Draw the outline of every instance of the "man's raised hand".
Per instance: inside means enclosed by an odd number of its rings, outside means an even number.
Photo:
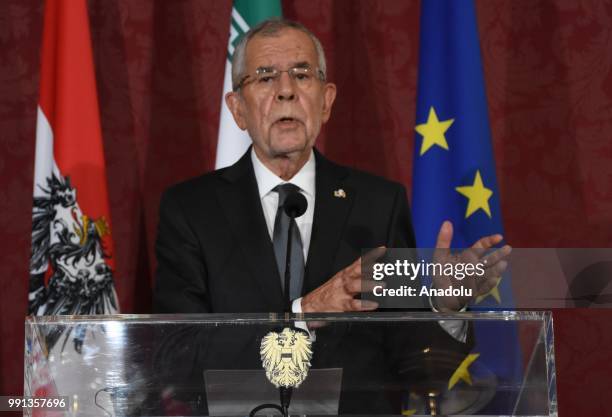
[[[469,263],[473,264],[482,263],[484,267],[484,277],[474,276],[467,276],[460,280],[450,276],[441,275],[433,277],[433,287],[442,289],[450,287],[472,289],[472,296],[456,297],[445,296],[432,299],[435,309],[442,311],[459,311],[477,296],[486,294],[496,286],[502,274],[507,267],[506,257],[511,253],[511,247],[506,245],[492,252],[489,251],[503,240],[503,236],[499,234],[489,235],[480,239],[469,248],[458,254],[451,254],[450,247],[453,234],[453,227],[451,221],[445,221],[441,226],[438,236],[433,261],[440,264],[453,263]]]

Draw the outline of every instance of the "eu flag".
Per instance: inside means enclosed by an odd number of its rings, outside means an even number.
[[[444,220],[450,220],[454,225],[453,248],[469,247],[482,237],[503,232],[502,220],[488,115],[475,8],[472,0],[426,0],[421,3],[420,44],[412,204],[413,220],[418,246],[422,248],[434,248],[438,232]],[[520,380],[520,360],[516,356],[518,348],[515,327],[500,333],[482,323],[475,326],[476,345],[464,368],[464,373],[452,383],[469,383],[469,364],[476,361],[491,370],[500,382]],[[504,277],[492,291],[479,299],[471,309],[488,309],[512,305],[509,277]]]

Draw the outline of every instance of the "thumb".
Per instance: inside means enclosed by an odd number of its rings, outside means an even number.
[[[451,243],[453,235],[453,227],[451,221],[446,220],[443,223],[438,234],[436,245],[436,249],[446,249],[450,248]]]

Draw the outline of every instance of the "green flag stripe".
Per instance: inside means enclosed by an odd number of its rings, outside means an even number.
[[[255,26],[260,22],[271,17],[278,17],[282,16],[282,10],[280,0],[259,0],[255,1],[251,0],[234,0],[234,8],[243,19],[249,27]]]
[[[282,10],[279,0],[260,0],[256,1],[248,0],[235,0],[231,13],[230,32],[230,36],[228,44],[228,60],[231,62],[234,50],[241,38],[251,27],[268,18],[278,16],[282,16]]]
[[[232,17],[231,21],[233,26],[240,32],[244,33],[248,31],[250,27],[249,26],[240,14],[236,9],[237,8],[233,8],[232,11]]]
[[[249,28],[234,7],[232,11],[230,26],[230,36],[228,46],[228,58],[231,62],[234,50],[240,39],[249,29]]]

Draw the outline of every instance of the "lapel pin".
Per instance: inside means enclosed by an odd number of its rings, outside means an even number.
[[[343,189],[339,189],[334,191],[334,197],[339,198],[346,198],[346,194],[344,190]]]

